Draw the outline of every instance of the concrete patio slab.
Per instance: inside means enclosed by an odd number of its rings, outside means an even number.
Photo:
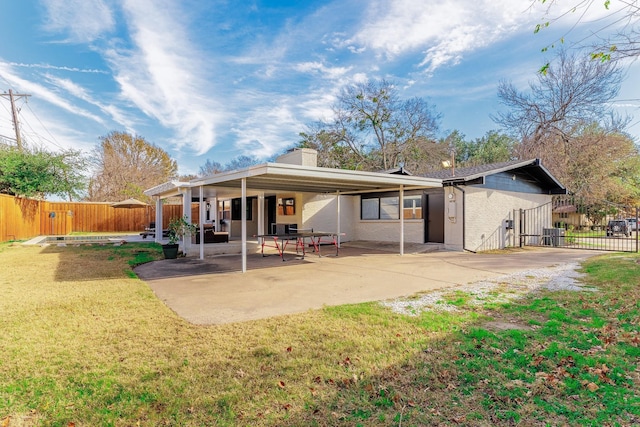
[[[294,254],[287,254],[288,261],[283,262],[277,254],[265,257],[254,253],[248,255],[248,272],[239,273],[240,256],[232,255],[209,257],[202,260],[191,258],[158,261],[140,266],[135,269],[140,278],[148,283],[155,294],[180,316],[194,324],[220,324],[255,320],[281,315],[297,313],[329,306],[390,299],[426,291],[462,285],[519,271],[581,261],[600,253],[593,251],[570,250],[554,248],[534,249],[495,254],[478,254],[443,251],[400,255],[369,248],[344,245],[339,255],[319,257],[308,253],[304,260]]]

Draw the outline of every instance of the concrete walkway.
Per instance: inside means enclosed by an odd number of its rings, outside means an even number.
[[[323,250],[323,257],[308,253],[303,261],[292,254],[287,254],[288,261],[283,262],[277,254],[266,257],[251,253],[247,259],[248,271],[243,274],[237,271],[241,261],[238,255],[217,256],[201,260],[190,258],[158,261],[140,266],[135,269],[140,278],[148,283],[155,294],[180,316],[194,324],[220,324],[253,320],[317,309],[327,306],[391,299],[416,293],[466,284],[519,271],[581,261],[599,252],[550,248],[524,250],[498,254],[477,254],[443,251],[400,255],[361,247],[344,246],[338,256],[328,248]]]

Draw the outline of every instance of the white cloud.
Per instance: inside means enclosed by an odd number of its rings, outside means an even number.
[[[93,122],[103,127],[105,121],[100,117],[74,104],[55,91],[48,88],[41,84],[27,80],[19,76],[9,64],[0,61],[0,77],[17,92],[31,95],[31,100],[25,109],[20,107],[19,119],[21,126],[21,134],[25,135],[27,144],[41,144],[48,149],[63,148],[81,148],[88,149],[92,143],[86,139],[86,135],[68,120],[60,120],[60,112],[43,105],[40,101],[45,101],[55,107],[80,118],[82,122]],[[13,127],[10,120],[0,120],[0,135],[13,137]],[[32,109],[29,104],[33,104],[39,106]]]
[[[22,78],[15,74],[10,66],[5,63],[0,62],[0,74],[11,86],[19,89],[48,102],[66,111],[74,114],[94,121],[104,125],[104,120],[100,117],[84,109],[78,107],[51,90],[40,84],[29,81]]]
[[[108,74],[107,70],[91,69],[83,69],[75,67],[57,66],[49,64],[36,64],[18,63],[12,62],[8,64],[14,67],[32,68],[37,69],[42,69],[64,71],[75,72],[80,73],[103,74]]]
[[[324,78],[334,80],[342,77],[352,69],[352,67],[326,67],[323,63],[319,62],[305,62],[294,65],[294,70],[304,73],[315,74],[320,74]]]
[[[58,87],[65,90],[72,95],[77,98],[100,109],[104,113],[112,118],[117,123],[125,127],[128,131],[132,131],[134,128],[134,123],[132,119],[128,118],[126,114],[119,108],[111,104],[106,104],[95,99],[87,90],[70,80],[59,78],[55,76],[47,74],[45,76],[49,82]]]
[[[66,33],[70,42],[91,42],[105,33],[113,30],[115,23],[113,12],[103,0],[41,0],[48,13],[48,18],[45,28],[50,31],[54,31]]]
[[[174,132],[173,144],[178,147],[188,147],[199,153],[204,153],[215,144],[214,126],[219,120],[220,109],[211,97],[211,87],[205,75],[206,66],[201,59],[203,55],[195,50],[190,43],[187,31],[188,23],[185,12],[181,11],[176,4],[169,1],[135,0],[125,0],[123,5],[133,44],[133,48],[129,50],[120,49],[116,43],[104,52],[114,71],[114,78],[120,84],[122,98],[133,104],[148,116],[155,119]]]
[[[413,0],[379,0],[370,6],[360,29],[350,38],[343,41],[342,45],[352,50],[368,48],[384,59],[392,59],[403,54],[423,50],[424,57],[420,65],[431,71],[443,65],[458,62],[463,55],[476,49],[487,46],[512,32],[532,17],[525,12],[532,2],[528,0],[447,0],[440,2],[417,2]]]
[[[245,112],[242,119],[231,130],[236,136],[236,146],[241,150],[242,154],[259,157],[269,157],[297,142],[298,133],[304,129],[304,124],[300,122],[296,115],[294,108],[297,104],[295,99],[286,95],[278,96],[263,94],[245,94],[257,98],[269,99],[269,102]]]

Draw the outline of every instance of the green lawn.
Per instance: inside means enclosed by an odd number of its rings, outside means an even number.
[[[469,304],[469,296],[457,291],[448,296],[457,312],[422,312],[415,316],[396,314],[376,303],[343,306],[260,321],[205,327],[188,324],[170,311],[130,269],[136,264],[161,257],[160,246],[149,243],[114,246],[44,247],[0,246],[0,314],[0,426],[48,425],[57,426],[353,426],[627,425],[640,424],[640,322],[640,257],[615,254],[593,259],[584,265],[588,283],[599,292],[543,292],[507,303]],[[497,330],[487,326],[488,319],[526,326],[524,330]]]

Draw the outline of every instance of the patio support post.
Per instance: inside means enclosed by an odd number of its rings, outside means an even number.
[[[213,212],[213,214],[210,213],[210,218],[212,219],[214,226],[214,231],[221,231],[220,228],[218,218],[218,199],[216,195],[210,202],[210,208]]]
[[[242,225],[241,230],[242,252],[242,272],[245,273],[247,269],[247,238],[246,234],[247,230],[247,226],[246,222],[247,218],[247,197],[246,178],[242,178],[241,183],[241,190],[242,194],[241,199],[241,221]]]
[[[337,245],[339,249],[341,246],[341,238],[340,233],[341,227],[341,223],[340,218],[341,220],[340,203],[340,191],[337,191],[336,195],[337,207],[337,221],[336,219],[337,229],[336,231],[337,235]]]
[[[200,243],[199,247],[200,255],[200,259],[203,260],[204,258],[204,224],[206,212],[204,203],[203,194],[203,189],[205,188],[201,185],[199,188],[199,227]]]
[[[192,196],[192,192],[191,187],[187,187],[189,188],[184,189],[183,196],[183,216],[186,217],[186,221],[190,223],[192,222],[191,204]],[[183,247],[184,253],[188,255],[191,247],[191,236],[183,236]]]
[[[159,196],[155,196],[155,204],[156,208],[155,215],[155,243],[162,243],[163,231],[163,212],[162,201]]]
[[[258,213],[257,234],[260,235],[265,234],[264,229],[264,204],[265,200],[264,196],[264,192],[260,192],[258,195]]]
[[[400,236],[400,255],[403,256],[404,254],[404,211],[403,213],[404,207],[404,186],[400,184],[399,195],[399,202]]]

